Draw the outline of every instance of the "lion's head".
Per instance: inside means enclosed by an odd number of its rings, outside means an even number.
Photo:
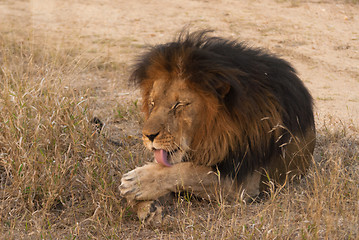
[[[202,116],[206,116],[205,107],[205,100],[195,91],[189,87],[183,79],[174,79],[170,81],[164,77],[154,80],[151,84],[151,88],[144,98],[146,116],[146,120],[143,129],[143,140],[146,147],[151,150],[155,150],[155,157],[157,161],[166,165],[173,164],[181,161],[186,154],[193,146],[193,140],[196,134],[205,120]]]
[[[214,37],[208,37],[206,30],[189,34],[183,32],[176,41],[161,45],[157,45],[141,56],[130,79],[141,87],[145,120],[143,131],[143,140],[146,147],[154,152],[155,158],[158,162],[168,166],[183,161],[190,161],[209,166],[218,166],[225,162],[224,168],[232,168],[236,175],[240,171],[249,172],[266,165],[273,154],[278,154],[277,147],[284,144],[289,138],[288,131],[295,132],[301,131],[313,124],[311,97],[296,75],[292,67],[286,62],[261,51],[246,48],[243,44]],[[283,78],[288,78],[292,82],[284,82]],[[288,99],[292,99],[290,103],[284,102]],[[306,98],[304,102],[300,100]]]

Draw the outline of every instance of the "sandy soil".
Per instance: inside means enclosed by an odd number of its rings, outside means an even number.
[[[46,33],[49,39],[56,39],[71,43],[75,39],[88,45],[88,53],[92,53],[94,57],[102,55],[120,64],[124,64],[124,73],[110,80],[105,78],[96,83],[107,95],[118,101],[127,96],[124,92],[129,92],[131,97],[138,97],[138,92],[126,89],[125,84],[128,68],[135,56],[143,50],[143,46],[169,41],[184,26],[189,26],[193,29],[208,28],[216,30],[216,34],[246,42],[250,45],[266,48],[291,62],[295,67],[316,101],[317,121],[321,122],[328,114],[346,121],[359,122],[359,5],[340,1],[299,1],[273,0],[251,1],[223,0],[194,0],[168,1],[163,0],[109,1],[92,0],[82,1],[31,0],[27,2],[17,1],[0,1],[0,21],[10,18],[25,17],[27,26],[31,26],[35,32]]]

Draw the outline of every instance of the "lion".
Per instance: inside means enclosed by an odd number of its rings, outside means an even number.
[[[172,42],[154,46],[142,55],[134,66],[130,81],[140,87],[142,93],[143,109],[145,119],[142,132],[144,145],[154,154],[154,161],[129,172],[122,177],[120,187],[121,195],[137,207],[139,218],[143,220],[151,219],[157,214],[157,220],[161,221],[159,199],[171,193],[187,191],[198,197],[210,200],[245,201],[254,198],[267,189],[269,182],[282,185],[294,177],[303,175],[311,164],[315,143],[315,126],[313,112],[313,101],[309,92],[297,75],[295,69],[286,61],[262,49],[249,47],[242,42],[211,36],[209,30],[191,32],[184,31]]]

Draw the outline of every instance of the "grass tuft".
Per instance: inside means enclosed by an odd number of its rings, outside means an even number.
[[[107,229],[112,226],[120,226],[124,210],[121,206],[117,186],[121,172],[116,161],[109,161],[108,154],[97,141],[101,138],[90,124],[91,112],[89,108],[91,100],[87,90],[80,91],[71,87],[72,82],[78,81],[87,65],[81,62],[79,56],[73,56],[62,50],[54,50],[34,44],[28,36],[0,35],[0,60],[1,64],[0,79],[0,155],[1,191],[0,216],[1,234],[7,238],[16,238],[28,235],[34,235],[49,238],[64,234],[72,237],[85,236],[91,237],[106,234],[100,229]],[[30,41],[19,41],[22,37]]]

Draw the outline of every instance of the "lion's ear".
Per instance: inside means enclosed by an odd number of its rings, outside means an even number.
[[[223,98],[227,95],[230,90],[231,87],[230,84],[229,84],[225,82],[217,82],[215,88],[218,95],[222,98]]]

